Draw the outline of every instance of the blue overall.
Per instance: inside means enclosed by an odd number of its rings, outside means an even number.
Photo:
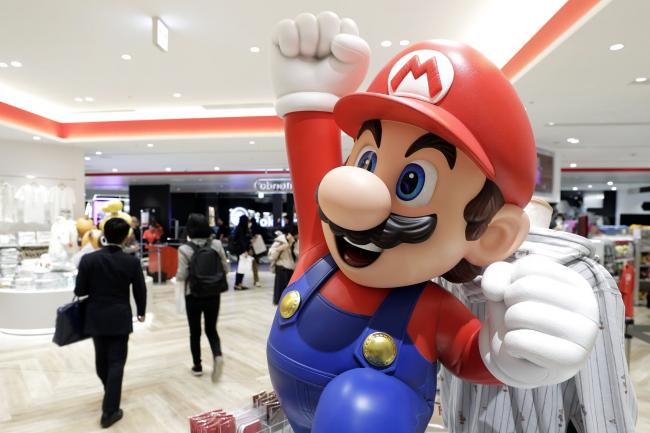
[[[407,334],[407,325],[425,284],[399,288],[392,291],[371,318],[341,310],[326,300],[318,291],[338,269],[329,254],[318,261],[283,293],[293,290],[299,291],[301,301],[298,311],[290,318],[284,320],[277,311],[267,345],[267,356],[271,380],[291,425],[296,433],[349,433],[372,432],[423,433],[431,417],[436,389],[436,364],[424,359]],[[397,355],[394,362],[386,368],[377,368],[367,362],[361,349],[366,336],[374,332],[384,332],[393,337],[397,348]]]

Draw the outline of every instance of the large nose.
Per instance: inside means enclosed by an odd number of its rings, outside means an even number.
[[[369,171],[360,168],[348,166],[343,166],[332,170],[324,177],[319,186],[318,193],[318,200],[320,208],[330,221],[345,229],[357,231],[367,230],[375,227],[387,219],[391,211],[391,196],[389,190],[381,179]]]

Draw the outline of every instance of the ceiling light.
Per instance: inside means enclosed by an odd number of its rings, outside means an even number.
[[[100,151],[96,151],[95,154],[98,155],[98,156],[103,154],[104,153]]]
[[[609,50],[612,51],[618,51],[624,48],[624,44],[620,43],[615,43],[617,44],[610,45]]]
[[[576,186],[572,187],[573,192],[574,191],[577,191],[579,189],[577,188],[579,187]]]
[[[8,64],[4,62],[0,62],[0,68],[7,68],[9,65]]]
[[[581,141],[577,138],[571,137],[566,139],[567,142],[573,144],[577,144]]]
[[[147,143],[147,147],[149,148],[153,148],[154,146],[154,144],[152,143]]]
[[[642,83],[647,81],[649,79],[646,77],[638,77],[633,80],[637,83]]]
[[[577,166],[577,164],[575,163],[570,163],[570,168],[576,168]]]
[[[220,167],[216,166],[214,168],[215,171],[219,171],[220,169]]]
[[[590,189],[593,187],[590,183],[587,187]]]
[[[39,136],[33,136],[33,140],[38,141],[42,140],[41,139],[41,137]]]
[[[17,61],[11,61],[10,64],[12,67],[19,68],[23,66],[21,62]]]
[[[251,46],[249,50],[250,50],[251,53],[258,53],[260,52],[260,48],[257,46]]]
[[[167,172],[171,172],[172,169],[170,167],[166,167],[165,170]]]
[[[410,44],[410,41],[408,40],[400,40],[399,43],[400,46],[406,46]]]
[[[611,186],[615,183],[612,181],[608,181],[607,184],[609,186]]]
[[[83,102],[83,98],[79,97],[76,97],[73,99],[77,102]]]
[[[255,141],[254,140],[250,140],[249,143],[250,145],[254,145],[255,143]]]
[[[382,41],[380,45],[383,47],[388,48],[386,47],[390,47],[392,46],[392,42],[388,40],[383,40],[385,41]]]
[[[118,171],[118,169],[117,168],[113,168],[111,171],[114,173],[117,173]]]
[[[554,126],[555,124],[555,122],[549,122],[548,121],[547,126]]]
[[[258,199],[263,199],[264,197],[264,193],[262,192],[258,192]]]
[[[611,188],[612,191],[616,191],[617,189],[617,187],[613,186]]]
[[[177,92],[178,93],[173,93],[173,95],[171,95],[175,98],[179,98],[182,97],[182,94]]]
[[[35,179],[35,176],[33,175],[26,175],[26,178],[31,179]]]
[[[132,56],[128,54],[122,54],[121,57],[123,60],[131,60],[132,58]]]
[[[85,99],[84,100],[87,102],[93,102],[94,100],[94,98],[92,97],[87,96],[83,98]]]
[[[91,157],[87,156],[85,156],[84,159],[86,161],[90,161],[91,159]]]
[[[155,45],[159,47],[163,52],[168,52],[169,36],[169,29],[161,19],[157,17],[153,17],[153,25],[154,39]]]

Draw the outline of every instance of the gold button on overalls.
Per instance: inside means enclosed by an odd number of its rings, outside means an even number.
[[[280,314],[282,318],[287,319],[291,318],[298,310],[300,305],[301,299],[300,294],[297,290],[292,290],[287,293],[282,299],[280,305]]]
[[[363,346],[363,354],[368,363],[378,368],[384,368],[390,366],[395,360],[397,353],[397,348],[394,339],[388,334],[381,332],[375,332],[368,335],[364,341]]]

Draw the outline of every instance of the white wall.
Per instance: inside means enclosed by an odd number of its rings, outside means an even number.
[[[650,211],[644,211],[641,207],[642,202],[650,202],[650,192],[640,193],[638,191],[640,186],[650,186],[650,183],[646,184],[632,185],[619,185],[617,190],[616,209],[616,218],[617,222],[620,222],[620,214],[650,214]]]
[[[83,215],[85,195],[84,174],[84,153],[82,147],[64,146],[48,142],[14,142],[0,141],[0,181],[5,181],[17,187],[31,181],[25,177],[31,175],[36,176],[36,181],[46,186],[54,186],[61,182],[73,188],[76,197],[76,201],[74,217],[77,218]]]

